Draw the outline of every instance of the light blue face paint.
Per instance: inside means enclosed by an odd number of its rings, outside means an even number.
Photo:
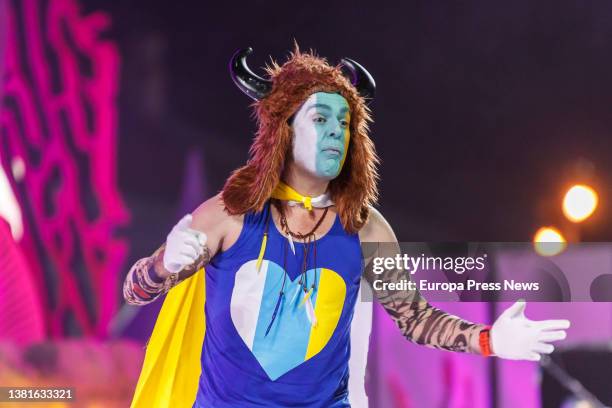
[[[316,176],[329,180],[337,177],[341,170],[346,157],[350,138],[350,115],[348,102],[341,95],[334,93],[319,92],[310,96],[298,111],[293,122],[294,139],[293,150],[293,156],[296,163]]]

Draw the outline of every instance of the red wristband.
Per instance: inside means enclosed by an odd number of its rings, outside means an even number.
[[[493,354],[491,349],[490,340],[490,332],[491,328],[492,327],[488,326],[480,332],[479,337],[479,343],[482,355],[486,357],[490,356]]]

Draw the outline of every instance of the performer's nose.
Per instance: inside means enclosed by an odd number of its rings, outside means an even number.
[[[336,120],[330,131],[329,135],[330,137],[339,138],[342,134],[342,129],[338,120]]]

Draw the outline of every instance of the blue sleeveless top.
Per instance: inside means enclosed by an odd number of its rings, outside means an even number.
[[[206,332],[201,355],[202,371],[194,407],[348,407],[348,362],[350,351],[350,325],[357,296],[363,265],[358,234],[346,234],[337,215],[330,231],[316,241],[316,266],[313,251],[307,256],[307,271],[305,275],[308,288],[315,286],[309,297],[299,285],[304,257],[304,244],[295,241],[295,254],[274,224],[268,203],[262,212],[245,214],[242,230],[236,243],[227,250],[216,255],[206,268]],[[263,261],[258,272],[256,265],[268,216],[268,240]],[[308,314],[308,298],[314,310],[314,318]],[[285,296],[279,297],[281,288]]]

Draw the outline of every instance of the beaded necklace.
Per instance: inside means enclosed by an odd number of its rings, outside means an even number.
[[[279,309],[285,294],[285,288],[287,276],[286,266],[287,250],[287,242],[291,245],[294,254],[295,250],[292,239],[296,238],[304,241],[303,252],[303,259],[298,286],[290,302],[294,302],[301,290],[303,293],[303,298],[299,305],[305,307],[307,316],[311,324],[315,326],[317,321],[313,305],[311,300],[313,292],[317,290],[316,286],[317,278],[316,251],[316,232],[322,223],[328,213],[329,207],[325,208],[323,213],[317,222],[311,230],[305,234],[294,232],[289,228],[286,216],[280,200],[271,200],[279,212],[281,228],[287,236],[287,240],[283,244],[283,280],[281,288],[272,316],[271,320],[266,330],[265,335],[267,336],[276,318]],[[314,272],[315,276],[309,288],[307,277],[308,263],[308,258],[311,252],[313,256]],[[269,225],[271,214],[271,209],[269,209],[263,236],[267,238]]]

